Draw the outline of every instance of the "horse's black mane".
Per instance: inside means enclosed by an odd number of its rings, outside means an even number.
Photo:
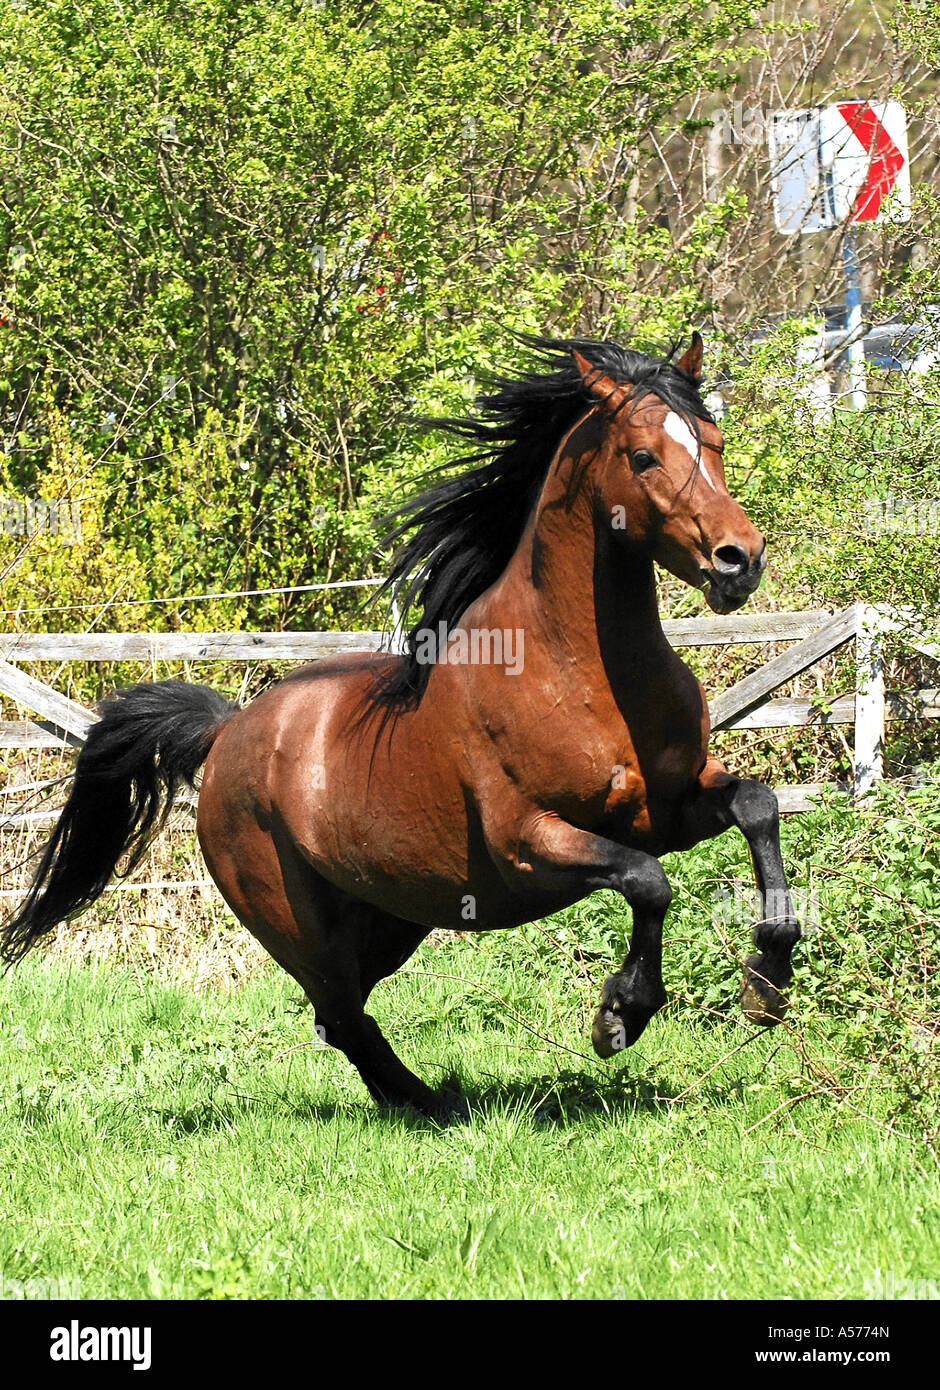
[[[534,367],[520,377],[491,377],[486,394],[477,398],[478,416],[467,419],[441,418],[422,422],[472,442],[477,448],[443,467],[463,466],[464,472],[438,481],[382,519],[398,522],[382,542],[393,546],[412,533],[395,553],[379,595],[394,593],[403,614],[418,608],[421,616],[404,635],[404,659],[378,678],[369,702],[391,713],[418,705],[432,668],[416,659],[417,633],[444,623],[449,631],[470,604],[499,578],[516,549],[559,441],[595,399],[586,388],[572,354],[574,349],[616,382],[632,382],[631,400],[653,393],[683,417],[700,439],[696,419],[712,419],[699,393],[700,379],[678,368],[671,360],[675,349],[659,358],[609,342],[586,339],[559,340],[525,335],[521,340],[534,352]]]

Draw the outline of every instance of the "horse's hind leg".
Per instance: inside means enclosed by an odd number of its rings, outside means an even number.
[[[427,928],[421,927],[374,908],[369,911],[364,903],[357,947],[361,996],[364,1005],[378,981],[390,976],[408,960],[428,934]]]
[[[414,951],[428,932],[349,896],[323,879],[276,828],[260,837],[255,833],[236,844],[201,837],[209,868],[235,913],[262,943],[276,961],[300,983],[314,1007],[318,1029],[328,1044],[342,1050],[359,1072],[371,1095],[380,1103],[393,1106],[408,1105],[438,1118],[454,1112],[453,1100],[431,1089],[400,1061],[375,1022],[364,1010],[365,1001],[378,979],[395,971]]]
[[[408,1105],[434,1118],[448,1118],[461,1110],[453,1098],[431,1089],[401,1062],[370,1015],[364,1012],[364,1002],[378,980],[390,974],[408,959],[428,932],[347,896],[338,893],[331,933],[334,938],[328,953],[313,952],[298,976],[315,1009],[318,1028],[327,1043],[343,1051],[360,1074],[372,1097],[381,1104],[392,1106]]]

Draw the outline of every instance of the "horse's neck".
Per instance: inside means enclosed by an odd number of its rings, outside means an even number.
[[[595,518],[591,491],[584,481],[568,500],[571,471],[580,460],[562,460],[561,466],[554,464],[501,586],[503,600],[518,608],[521,625],[539,632],[541,642],[556,654],[558,675],[563,684],[566,671],[579,686],[588,681],[595,690],[605,681],[617,696],[628,693],[671,655],[659,618],[653,562],[648,556],[632,553],[620,544],[606,518]]]

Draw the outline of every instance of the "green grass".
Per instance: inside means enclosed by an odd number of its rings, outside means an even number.
[[[587,969],[566,954],[576,934],[589,937],[606,899],[596,898],[549,924],[562,950],[537,929],[425,945],[405,971],[376,990],[371,1008],[405,1059],[432,1083],[453,1074],[473,1107],[470,1122],[440,1129],[406,1113],[380,1113],[341,1053],[311,1048],[312,1014],[291,1007],[298,991],[279,970],[261,974],[234,992],[203,992],[112,964],[77,968],[37,955],[0,980],[0,1164],[0,1274],[5,1279],[78,1278],[84,1298],[859,1298],[877,1274],[936,1279],[940,1270],[940,1187],[935,1160],[913,1121],[901,1123],[889,1089],[821,1093],[806,1069],[806,1036],[784,1031],[755,1034],[745,1024],[678,1002],[654,1020],[636,1047],[610,1064],[592,1057],[586,1026],[606,964],[591,959]],[[672,994],[681,993],[682,979],[666,968]]]

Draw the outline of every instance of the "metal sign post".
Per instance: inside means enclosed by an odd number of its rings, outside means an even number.
[[[843,240],[843,257],[846,292],[846,327],[848,334],[846,350],[849,366],[849,378],[852,407],[857,410],[864,410],[867,403],[864,342],[862,319],[861,285],[854,223],[850,220],[846,225]]]

